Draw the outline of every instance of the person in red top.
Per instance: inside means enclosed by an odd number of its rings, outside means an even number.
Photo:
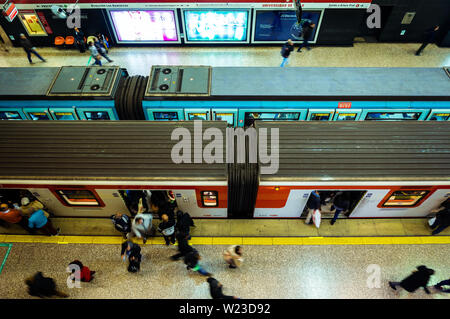
[[[31,231],[29,227],[28,226],[28,222],[26,218],[21,215],[19,209],[9,208],[8,204],[4,203],[3,202],[0,206],[0,219],[9,223],[13,224],[17,224],[19,225],[26,230],[31,233]]]
[[[91,271],[88,267],[83,265],[80,260],[73,260],[69,265],[69,266],[73,266],[75,265],[79,267],[81,273],[77,274],[75,269],[72,270],[72,272],[75,276],[75,278],[79,276],[80,280],[83,282],[89,282],[93,279],[94,279],[93,275],[95,274],[95,271]]]

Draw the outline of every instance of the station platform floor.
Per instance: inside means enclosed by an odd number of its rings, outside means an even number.
[[[111,65],[118,65],[127,69],[130,75],[148,75],[152,65],[199,65],[222,66],[263,66],[270,67],[279,66],[281,62],[280,46],[257,46],[251,47],[239,46],[205,47],[201,46],[189,47],[113,47],[108,54],[113,61]],[[450,48],[442,48],[433,44],[428,46],[423,52],[421,56],[415,56],[415,52],[419,47],[420,43],[373,43],[357,42],[351,47],[320,46],[314,47],[310,51],[303,49],[301,53],[293,52],[290,57],[288,67],[441,67],[450,65]],[[49,62],[43,63],[33,55],[33,62],[32,67],[56,67],[68,65],[87,65],[89,58],[89,52],[81,53],[74,49],[37,48],[37,51]],[[30,66],[22,48],[10,48],[10,52],[5,52],[0,49],[0,67],[17,67]]]

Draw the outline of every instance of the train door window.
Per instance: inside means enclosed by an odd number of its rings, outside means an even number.
[[[161,121],[177,121],[179,120],[177,112],[153,112],[153,114],[154,120]]]
[[[420,112],[368,112],[366,116],[365,120],[380,120],[384,121],[389,120],[418,120],[421,114]]]
[[[104,111],[98,111],[94,112],[90,111],[85,111],[84,113],[87,120],[110,120],[110,118],[108,112]]]
[[[429,120],[432,121],[448,121],[450,117],[450,113],[434,113],[430,116]]]
[[[53,112],[54,115],[57,120],[76,120],[75,115],[73,113],[69,112]]]
[[[312,121],[329,121],[331,118],[331,113],[312,113],[310,119]]]
[[[208,118],[207,113],[188,113],[188,120],[205,120],[205,122]]]
[[[217,207],[218,205],[218,192],[216,191],[201,191],[201,201],[203,206],[206,207]]]
[[[31,120],[50,120],[49,114],[45,112],[29,112],[27,113]]]
[[[245,115],[245,121],[252,120],[273,121],[289,121],[298,120],[300,116],[300,112],[246,112]]]
[[[234,125],[234,114],[232,113],[221,113],[217,112],[216,114],[215,112],[215,116],[214,120],[221,121],[227,121],[228,124],[233,125]]]
[[[338,121],[352,121],[356,120],[356,118],[358,114],[356,113],[337,113],[335,118],[337,122]]]
[[[0,111],[0,120],[22,120],[21,116],[20,116],[19,112],[13,111]]]
[[[59,190],[55,190],[55,194],[57,195],[60,200],[68,206],[92,206],[97,207],[102,206],[100,201],[98,195],[96,195],[94,191],[88,190],[71,190],[61,189]]]
[[[410,207],[417,206],[427,196],[430,191],[428,190],[397,190],[390,193],[381,205],[381,207]]]

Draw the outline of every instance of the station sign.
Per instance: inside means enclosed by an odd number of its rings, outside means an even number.
[[[18,10],[14,3],[12,2],[8,4],[3,8],[3,14],[8,22],[12,22],[17,15],[18,14]]]

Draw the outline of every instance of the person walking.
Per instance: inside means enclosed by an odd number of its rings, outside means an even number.
[[[311,193],[306,204],[306,206],[308,210],[307,219],[306,217],[305,223],[308,224],[312,222],[312,217],[315,210],[321,210],[321,203],[320,198],[319,191],[315,190],[311,192]]]
[[[95,46],[99,54],[103,57],[109,62],[113,62],[115,61],[111,60],[107,54],[106,50],[104,46],[99,40],[98,38],[94,38],[97,40],[94,43]]]
[[[86,49],[85,46],[84,34],[80,29],[75,27],[74,30],[74,35],[75,43],[80,52],[80,53],[84,53]]]
[[[291,39],[288,39],[286,43],[283,46],[281,50],[281,55],[283,58],[282,62],[280,66],[280,67],[284,67],[287,63],[288,65],[288,59],[290,55],[290,54],[294,49],[294,44]]]
[[[306,47],[308,51],[309,50],[312,50],[311,49],[308,42],[312,34],[314,27],[315,29],[315,24],[309,21],[305,21],[302,26],[302,35],[303,41],[301,45],[299,47],[297,51],[298,52],[302,52],[301,49],[301,48]]]
[[[9,208],[9,207],[6,203],[2,203],[0,206],[0,219],[6,222],[11,224],[15,224],[19,225],[27,231],[27,232],[32,233],[32,231],[28,226],[28,222],[27,218],[21,215],[19,210],[14,208]]]
[[[428,281],[429,283],[430,278],[435,272],[434,270],[427,267],[423,265],[417,267],[417,271],[414,271],[411,275],[404,279],[400,282],[393,282],[389,281],[389,286],[396,291],[396,287],[399,286],[409,292],[415,292],[418,288],[423,287],[423,288],[427,294],[431,294],[427,287]]]
[[[189,253],[195,250],[194,248],[189,245],[188,239],[189,235],[184,233],[177,233],[176,237],[178,244],[178,253],[170,257],[170,259],[175,261]]]
[[[442,207],[437,213],[434,221],[430,226],[430,228],[434,229],[432,233],[432,235],[437,235],[448,227],[450,226],[450,207]]]
[[[423,51],[428,44],[433,43],[436,41],[436,37],[440,28],[439,24],[434,26],[426,30],[423,36],[424,40],[422,44],[415,54],[416,56],[420,56],[422,51]]]
[[[187,235],[189,240],[190,238],[191,240],[190,231],[190,227],[195,227],[194,221],[188,213],[185,213],[178,209],[177,214],[177,221],[175,226],[176,228],[177,233],[181,233]]]
[[[122,233],[123,237],[127,239],[127,232],[128,234],[131,230],[131,220],[129,216],[125,214],[120,213],[116,213],[116,214],[110,217],[115,228],[117,230]]]
[[[440,282],[435,285],[434,284],[434,288],[440,291],[441,292],[450,293],[450,279],[446,280],[444,280]],[[441,287],[444,286],[449,286],[449,287],[445,289]]]
[[[196,271],[199,273],[204,276],[212,276],[212,274],[206,271],[199,263],[201,259],[201,257],[199,253],[194,248],[191,252],[187,253],[184,257],[184,262],[187,266],[187,270],[193,269],[191,270]]]
[[[135,236],[135,237],[142,238],[144,245],[147,241],[147,238],[153,235],[153,227],[152,223],[153,217],[151,214],[144,214],[138,213],[135,217],[132,223],[131,230],[132,230],[127,236],[128,239],[130,239]]]
[[[136,272],[140,270],[140,265],[142,256],[141,253],[141,249],[139,245],[129,240],[122,243],[121,250],[121,256],[122,260],[126,261],[126,257],[128,257],[129,261],[128,270],[130,272]]]
[[[42,298],[45,297],[49,297],[56,296],[65,298],[69,296],[68,295],[58,290],[57,289],[55,281],[51,278],[43,276],[42,272],[37,272],[35,275],[25,280],[25,282],[28,287],[28,293],[32,296],[37,296]]]
[[[81,261],[77,260],[73,260],[69,265],[70,266],[75,266],[79,267],[77,272],[76,269],[72,269],[73,279],[74,280],[78,279],[79,280],[83,282],[89,282],[93,280],[94,278],[95,271],[91,271],[88,267],[83,265]],[[72,267],[75,268],[77,267]]]
[[[89,45],[89,50],[91,54],[92,58],[94,58],[94,65],[97,65],[102,66],[101,59],[100,55],[93,41],[91,41],[87,44]]]
[[[334,225],[340,213],[349,209],[350,205],[350,201],[349,197],[346,193],[342,192],[338,192],[334,198],[333,203],[334,208],[335,206],[335,213],[333,218],[330,222],[331,225]]]
[[[214,299],[238,299],[237,297],[233,296],[224,295],[222,291],[223,287],[223,285],[217,280],[214,278],[210,277],[205,281],[207,281],[210,287],[210,294],[213,300]]]
[[[169,217],[167,214],[163,214],[162,217],[162,221],[159,225],[158,230],[162,233],[165,240],[166,245],[169,246],[170,242],[175,245],[175,225],[176,223],[174,219],[169,219]]]
[[[238,245],[233,245],[227,248],[223,253],[224,260],[229,264],[229,268],[233,269],[241,266],[243,262],[242,253],[242,247]]]
[[[48,213],[41,209],[39,209],[31,214],[30,218],[28,220],[28,226],[30,229],[34,229],[41,230],[46,234],[50,236],[56,236],[60,234],[60,228],[56,229],[55,229],[51,221],[48,217],[50,217]]]
[[[22,46],[26,53],[30,64],[34,64],[34,63],[31,58],[31,53],[32,53],[37,57],[44,62],[47,62],[44,58],[39,55],[39,54],[35,49],[29,39],[27,39],[25,35],[22,32],[20,35],[20,45]]]

